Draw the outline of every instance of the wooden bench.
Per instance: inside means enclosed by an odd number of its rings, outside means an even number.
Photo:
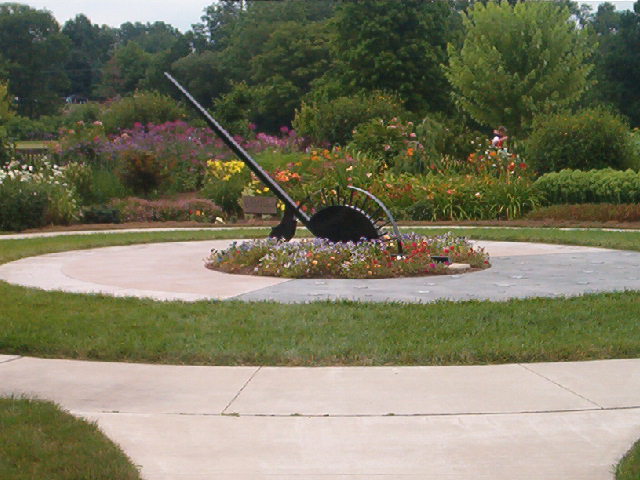
[[[277,198],[268,196],[242,196],[242,207],[245,214],[252,215],[278,215],[279,213],[277,206]]]

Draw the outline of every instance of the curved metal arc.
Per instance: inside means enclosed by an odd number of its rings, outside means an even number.
[[[401,255],[403,254],[403,249],[400,231],[394,218],[392,214],[385,204],[374,195],[366,190],[357,187],[351,186],[347,188],[363,193],[377,203],[384,212],[392,225],[398,246],[398,254]]]
[[[310,220],[309,216],[298,207],[295,202],[282,188],[233,138],[208,112],[205,108],[201,106],[189,92],[167,72],[163,73],[187,99],[202,115],[207,123],[212,129],[223,141],[253,172],[286,206],[290,208],[298,219],[307,227]]]

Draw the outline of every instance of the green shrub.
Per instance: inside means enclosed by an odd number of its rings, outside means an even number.
[[[96,167],[92,169],[92,183],[90,199],[88,203],[103,204],[115,198],[123,198],[131,194],[131,191],[127,188],[113,169],[102,167]]]
[[[158,189],[166,177],[166,172],[163,171],[163,165],[158,159],[154,152],[138,150],[127,150],[122,152],[117,172],[119,177],[125,186],[131,189],[134,193],[139,194],[147,195]]]
[[[535,187],[543,199],[545,204],[558,204],[569,203],[573,204],[606,202],[616,204],[640,202],[640,174],[630,169],[625,171],[610,169],[593,170],[587,171],[566,169],[559,172],[554,172],[543,175],[535,182]]]
[[[473,130],[467,126],[465,120],[461,118],[450,118],[435,114],[427,117],[416,127],[416,134],[418,139],[422,144],[426,152],[435,157],[449,157],[458,161],[466,161],[469,155],[488,146],[488,139],[480,132]]]
[[[300,109],[296,111],[293,126],[300,135],[308,137],[317,144],[327,143],[345,145],[351,140],[354,128],[361,123],[378,118],[385,120],[402,116],[404,112],[401,101],[397,96],[376,92],[367,95],[363,94],[347,97],[340,97],[333,100],[310,103],[303,103]]]
[[[11,231],[20,231],[26,229],[39,227],[45,224],[45,214],[49,204],[48,194],[44,185],[9,179],[5,178],[0,184],[0,230]]]
[[[560,114],[538,118],[534,124],[532,134],[524,144],[526,156],[533,169],[540,173],[558,171],[567,168],[573,169],[628,168],[634,165],[634,149],[629,129],[621,117],[603,108],[584,110],[575,114]]]
[[[15,152],[14,144],[10,139],[5,128],[0,125],[0,166],[11,161],[14,156]]]
[[[88,124],[101,120],[103,107],[100,104],[95,102],[89,102],[84,104],[71,104],[66,106],[63,115],[63,120],[66,125],[71,125],[81,121]]]
[[[16,115],[12,117],[6,122],[5,126],[10,137],[17,141],[26,140],[50,140],[56,138],[59,130],[64,124],[62,116],[43,116],[37,119],[33,119]]]
[[[95,205],[97,206],[88,207],[83,210],[82,217],[83,222],[87,224],[119,224],[121,221],[121,213],[119,208],[113,207],[106,205]]]
[[[115,101],[107,107],[102,116],[102,120],[105,130],[109,134],[114,134],[124,129],[133,128],[136,123],[145,125],[150,123],[157,124],[186,118],[186,110],[171,97],[154,92],[139,92]]]

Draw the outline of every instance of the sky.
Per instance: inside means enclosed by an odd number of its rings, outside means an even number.
[[[134,22],[138,21],[143,23],[159,21],[163,21],[185,32],[190,29],[192,24],[199,22],[205,8],[213,2],[213,0],[75,0],[15,0],[20,3],[24,3],[39,9],[46,9],[51,11],[61,25],[67,20],[73,18],[79,13],[83,13],[94,23],[100,25],[104,24],[114,27],[118,27],[127,21]],[[619,9],[632,8],[634,1],[610,1]],[[597,5],[604,2],[597,0],[586,0],[582,2],[593,6],[593,10],[597,10]]]
[[[117,27],[128,21],[134,23],[138,21],[143,23],[159,21],[163,21],[185,32],[190,29],[192,24],[199,23],[206,7],[214,2],[211,0],[58,0],[12,0],[40,9],[50,10],[61,25],[66,21],[73,18],[79,13],[83,13],[95,24]]]

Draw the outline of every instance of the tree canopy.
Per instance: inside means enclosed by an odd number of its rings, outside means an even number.
[[[576,103],[587,89],[589,74],[593,67],[590,60],[593,50],[586,31],[578,29],[576,23],[570,19],[570,10],[552,2],[526,2],[515,4],[489,2],[485,4],[477,3],[469,10],[464,19],[466,34],[463,46],[459,49],[452,45],[449,49],[449,66],[447,76],[455,91],[455,97],[460,106],[481,124],[488,126],[506,125],[517,133],[527,128],[536,114],[560,109]]]
[[[10,82],[9,86],[11,94],[18,98],[18,111],[22,114],[34,116],[56,112],[59,97],[65,93],[69,85],[69,80],[64,70],[64,66],[68,60],[71,43],[68,37],[61,32],[58,24],[49,12],[32,8],[28,6],[15,3],[0,4],[0,51],[1,63]]]

